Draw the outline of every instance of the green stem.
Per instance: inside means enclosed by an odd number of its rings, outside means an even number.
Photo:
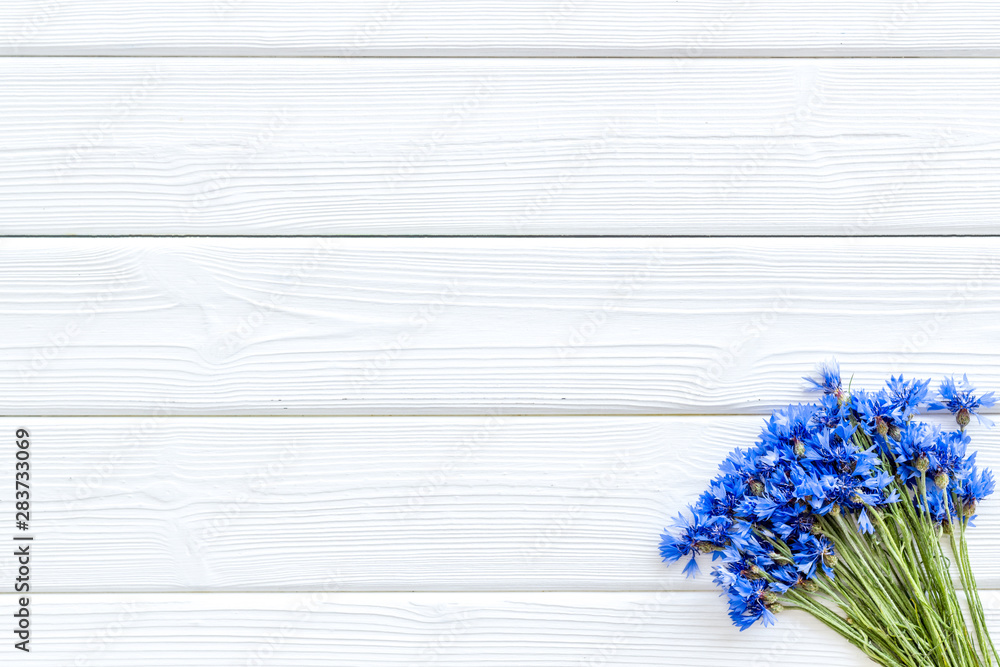
[[[953,527],[950,537],[952,549],[958,565],[961,580],[969,606],[976,632],[978,645],[987,665],[992,665],[994,660],[1000,665],[1000,658],[990,636],[985,619],[985,613],[978,593],[978,589],[969,558],[965,532],[969,518],[964,516],[964,508],[957,497],[953,495],[952,501],[956,509],[960,514],[958,536],[956,540],[956,532]]]
[[[950,642],[946,642],[940,626],[938,614],[925,596],[923,588],[912,575],[909,569],[904,567],[903,573],[918,604],[924,611],[921,617],[930,635],[931,642],[938,657],[941,665],[961,665],[956,659],[952,650]],[[901,563],[905,560],[897,547],[894,539],[879,513],[871,516],[881,534],[886,538],[884,544],[896,561]]]

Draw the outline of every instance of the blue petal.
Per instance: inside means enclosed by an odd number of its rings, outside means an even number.
[[[874,527],[867,514],[866,509],[862,509],[858,520],[860,533],[861,532],[865,534],[870,534],[874,533]]]

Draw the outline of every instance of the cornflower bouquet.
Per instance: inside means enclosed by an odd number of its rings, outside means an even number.
[[[731,452],[720,466],[720,472],[686,515],[679,515],[673,532],[662,535],[660,553],[668,564],[690,556],[683,571],[690,576],[698,572],[697,556],[712,554],[714,581],[728,598],[730,619],[743,631],[759,621],[767,627],[782,610],[804,610],[854,644],[879,665],[917,667],[978,667],[1000,664],[988,630],[969,559],[966,536],[980,501],[995,489],[991,471],[976,466],[966,430],[972,417],[987,425],[993,425],[976,411],[994,405],[993,392],[978,397],[966,377],[942,381],[936,400],[928,400],[930,381],[893,377],[877,393],[843,387],[837,362],[820,365],[820,379],[805,378],[823,395],[816,403],[792,405],[772,413],[754,447]],[[915,418],[922,408],[949,411],[954,415],[959,428],[949,431]],[[952,577],[951,564],[955,564],[972,624],[968,625]]]

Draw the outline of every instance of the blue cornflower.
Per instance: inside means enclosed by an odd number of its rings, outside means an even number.
[[[747,497],[741,505],[740,510],[741,514],[748,517],[751,517],[757,521],[768,519],[778,507],[777,502],[770,498],[763,496],[758,497]]]
[[[898,492],[893,488],[887,496],[884,491],[893,483],[894,477],[881,469],[877,469],[872,471],[870,476],[864,480],[864,484],[867,488],[883,492],[883,500],[878,504],[891,504],[899,501]]]
[[[826,536],[805,535],[799,537],[794,546],[793,558],[798,570],[810,579],[815,577],[817,567],[821,567],[824,573],[833,580],[834,576],[834,568],[837,563],[837,558],[834,552],[834,545]]]
[[[713,569],[713,580],[716,585],[722,588],[726,588],[735,584],[737,578],[754,579],[764,579],[769,568],[773,565],[773,560],[765,554],[738,550],[732,547],[728,547],[724,550],[723,563]]]
[[[768,575],[772,578],[769,582],[769,588],[778,593],[783,593],[805,581],[804,577],[800,574],[796,568],[790,565],[774,565],[768,569]]]
[[[930,466],[930,459],[939,430],[925,423],[910,422],[903,427],[900,432],[900,439],[892,444],[892,453],[898,466],[898,473],[904,481],[919,478],[926,473]]]
[[[770,552],[762,546],[754,532],[754,525],[748,521],[736,520],[729,528],[727,532],[729,545],[733,548],[740,550],[742,552],[751,553],[759,558]]]
[[[813,442],[814,446],[805,459],[810,462],[821,462],[829,466],[831,471],[842,473],[855,471],[859,464],[866,465],[864,457],[852,441],[855,430],[854,426],[845,423],[837,426],[835,429],[822,431],[816,434]]]
[[[926,401],[930,379],[921,381],[913,379],[905,381],[901,374],[899,377],[891,377],[887,384],[887,393],[890,403],[900,420],[907,421],[919,413],[919,407]]]
[[[738,478],[730,476],[719,476],[710,484],[709,489],[701,495],[695,509],[698,513],[715,516],[733,517],[746,492],[746,485]]]
[[[805,445],[816,430],[816,424],[814,417],[817,411],[815,405],[790,405],[783,409],[775,410],[762,431],[760,437],[760,444],[766,448],[777,450],[783,458],[790,461],[803,456]]]
[[[724,517],[708,516],[695,512],[690,520],[679,514],[672,525],[681,531],[677,537],[668,533],[661,534],[660,552],[664,562],[671,563],[687,556],[691,557],[684,570],[685,576],[693,576],[700,571],[696,559],[697,555],[713,552],[719,552],[725,545],[727,521]]]
[[[826,394],[820,398],[813,417],[813,422],[818,425],[828,428],[834,428],[848,420],[851,415],[849,405],[838,396],[831,394]]]
[[[811,389],[821,391],[825,394],[841,398],[843,394],[840,367],[836,360],[832,359],[820,364],[817,369],[820,375],[820,379],[818,380],[808,377],[803,378],[814,385]]]
[[[995,482],[992,472],[988,469],[972,471],[962,479],[958,480],[955,485],[955,491],[961,500],[964,517],[974,518],[977,504],[984,498],[992,494],[995,489]]]
[[[974,393],[975,389],[965,374],[961,380],[957,380],[953,377],[945,379],[941,384],[938,392],[941,401],[931,403],[929,407],[932,410],[947,410],[956,415],[956,421],[963,429],[969,424],[971,415],[975,415],[981,424],[992,426],[994,422],[976,413],[979,409],[991,407],[995,404],[994,392],[990,392],[980,397],[976,397]]]
[[[887,437],[893,426],[899,421],[903,421],[899,412],[892,402],[887,391],[883,390],[874,393],[861,390],[852,392],[850,406],[861,429],[870,437],[878,439]]]
[[[941,401],[929,407],[952,410],[963,429],[950,431],[913,420],[926,403],[929,381],[891,377],[883,388],[874,393],[858,389],[850,394],[842,387],[839,368],[834,360],[820,367],[820,379],[809,381],[824,394],[814,403],[793,405],[773,411],[752,448],[732,451],[719,467],[721,471],[691,509],[692,517],[677,516],[676,528],[661,536],[660,553],[666,562],[689,558],[684,570],[689,577],[698,571],[697,556],[710,553],[718,564],[713,570],[713,579],[729,598],[729,615],[741,631],[759,621],[770,626],[781,607],[780,595],[795,587],[811,594],[817,590],[817,572],[834,578],[839,546],[817,528],[826,524],[819,517],[841,515],[862,533],[873,533],[881,520],[881,507],[904,500],[939,524],[953,517],[973,519],[978,503],[996,489],[992,472],[975,467],[975,453],[967,455],[970,439],[963,428],[974,413],[995,403],[992,392],[977,398],[967,378],[946,380],[941,386]]]
[[[730,617],[734,624],[742,631],[750,627],[759,619],[765,627],[774,624],[775,620],[771,607],[777,604],[777,594],[769,590],[768,582],[761,579],[748,579],[737,576],[726,592],[729,599]]]
[[[928,453],[928,467],[927,474],[928,478],[933,479],[937,488],[942,490],[946,489],[951,479],[963,477],[968,470],[975,464],[975,453],[967,459],[965,455],[967,446],[972,439],[961,431],[949,431],[936,433]]]
[[[825,491],[819,475],[816,471],[807,471],[803,469],[792,470],[790,477],[796,498],[810,506],[813,511],[818,510],[823,504],[825,496]]]
[[[771,516],[772,525],[776,533],[787,543],[795,541],[799,536],[811,534],[816,522],[815,515],[805,506],[781,508]]]
[[[753,450],[744,450],[737,448],[730,452],[719,466],[719,470],[727,477],[731,477],[743,483],[749,487],[755,481],[759,483],[757,467],[756,455]]]
[[[781,453],[775,450],[764,449],[758,453],[756,460],[756,469],[759,474],[759,479],[766,479],[775,473],[779,471],[782,458]]]
[[[867,480],[850,474],[842,474],[838,475],[824,475],[820,480],[823,486],[824,494],[824,503],[815,511],[822,515],[829,513],[835,506],[854,511],[858,511],[869,505],[873,506],[882,503],[881,494],[874,492],[866,486]]]
[[[920,512],[923,508],[923,503],[926,502],[929,514],[935,523],[943,523],[947,521],[949,516],[957,516],[953,506],[949,497],[943,494],[933,493],[928,493],[921,498],[914,498],[914,504]]]

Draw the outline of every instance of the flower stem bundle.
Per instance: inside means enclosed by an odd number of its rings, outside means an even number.
[[[679,515],[672,531],[661,536],[660,553],[667,563],[690,557],[684,570],[689,576],[698,572],[698,556],[712,554],[714,581],[727,595],[731,621],[743,631],[756,623],[773,624],[777,613],[793,609],[807,612],[851,642],[879,665],[915,667],[1000,667],[1000,657],[991,641],[969,558],[966,535],[981,501],[995,489],[991,471],[977,468],[966,431],[972,418],[993,425],[977,411],[994,404],[993,393],[977,397],[967,378],[944,380],[937,401],[928,400],[930,382],[892,377],[879,392],[844,389],[836,361],[820,366],[820,380],[806,378],[823,394],[816,403],[792,405],[771,414],[754,448],[732,451],[720,466],[720,473],[690,509],[690,516]],[[951,411],[959,428],[947,431],[916,418],[924,408]],[[953,571],[961,585],[956,590]]]

